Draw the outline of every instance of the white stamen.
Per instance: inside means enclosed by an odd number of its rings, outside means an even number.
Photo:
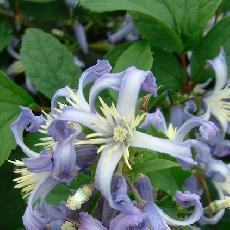
[[[63,225],[61,226],[61,230],[76,230],[76,228],[73,223],[69,221],[65,221]]]
[[[211,95],[209,97],[205,98],[205,102],[206,102],[210,111],[220,122],[222,126],[226,129],[227,122],[229,122],[230,120],[230,85],[227,85],[226,87],[220,90],[216,91]]]
[[[172,124],[169,124],[167,131],[167,135],[169,139],[173,139],[176,135],[176,128],[174,128]]]
[[[83,186],[82,188],[79,188],[73,196],[69,196],[67,200],[66,206],[70,209],[72,210],[76,210],[81,208],[82,204],[86,202],[92,194],[92,193],[91,189],[87,186]]]
[[[14,172],[21,175],[13,180],[17,184],[13,187],[15,188],[19,188],[23,190],[21,191],[24,192],[24,197],[28,196],[32,190],[33,190],[36,185],[48,172],[33,173],[29,172],[25,165],[25,163],[21,161],[17,160],[13,161],[8,161],[13,164],[17,167],[19,167],[14,170]]]

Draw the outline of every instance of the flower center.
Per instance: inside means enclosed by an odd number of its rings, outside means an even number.
[[[114,128],[113,133],[113,138],[115,142],[123,142],[127,139],[128,131],[126,128],[122,127],[119,125],[118,125]]]

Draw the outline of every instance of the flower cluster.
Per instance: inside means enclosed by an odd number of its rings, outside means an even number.
[[[229,155],[229,141],[225,139],[225,135],[228,131],[228,123],[230,119],[230,89],[227,81],[227,70],[224,51],[222,48],[219,56],[208,62],[215,71],[215,85],[212,91],[206,91],[207,83],[194,87],[202,103],[199,109],[195,101],[187,101],[185,105],[173,105],[169,111],[169,119],[165,118],[160,108],[156,108],[155,112],[149,112],[139,108],[144,94],[152,98],[157,97],[157,90],[156,79],[151,72],[138,69],[132,66],[119,73],[112,73],[110,63],[105,60],[99,60],[96,65],[91,67],[84,71],[79,79],[77,90],[67,87],[57,90],[52,99],[50,112],[35,116],[30,109],[22,107],[19,117],[12,123],[11,127],[17,143],[25,153],[26,157],[20,160],[11,161],[15,166],[15,172],[18,176],[15,180],[16,188],[21,188],[24,197],[28,198],[27,207],[23,217],[23,224],[27,230],[58,229],[102,230],[107,229],[115,230],[138,229],[170,229],[170,226],[189,226],[195,224],[215,224],[220,220],[230,203],[225,196],[230,193],[230,166],[224,163],[220,158]],[[143,151],[148,157],[157,156],[161,159],[168,159],[190,173],[184,183],[184,187],[177,191],[174,198],[178,205],[178,210],[184,210],[178,218],[173,218],[157,205],[160,195],[155,192],[152,185],[153,181],[145,173],[140,173],[134,178],[130,176],[136,161]],[[53,189],[61,184],[67,187],[75,181],[78,185],[73,189],[69,189],[69,195],[57,205],[48,203],[47,197]],[[209,178],[219,195],[218,200],[205,204],[201,204],[201,198],[205,192],[205,187],[200,185],[205,182],[205,177]],[[23,131],[32,132],[38,132],[42,135],[37,144],[42,150],[37,153],[23,142]],[[89,181],[79,185],[78,181],[81,174],[88,175]],[[126,26],[125,33],[132,32],[133,26],[130,20]],[[104,89],[111,93],[112,102],[104,95]],[[76,34],[82,33],[80,25],[75,25]],[[111,35],[110,40],[116,41],[120,35]],[[85,53],[88,48],[83,44]]]

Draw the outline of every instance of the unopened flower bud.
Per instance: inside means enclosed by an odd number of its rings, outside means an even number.
[[[214,212],[216,212],[222,209],[229,208],[230,208],[230,197],[226,197],[225,199],[221,200],[216,200],[209,204],[209,208]]]

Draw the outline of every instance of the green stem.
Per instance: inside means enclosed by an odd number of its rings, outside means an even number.
[[[138,204],[138,206],[143,207],[146,203],[146,201],[142,199],[140,195],[135,187],[131,181],[128,177],[128,176],[125,175],[125,177],[131,190],[133,193],[134,197]]]

